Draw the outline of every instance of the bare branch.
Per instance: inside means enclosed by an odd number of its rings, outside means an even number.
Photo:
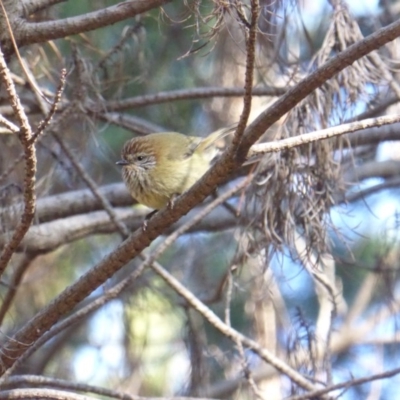
[[[278,152],[287,149],[305,144],[327,139],[334,137],[369,128],[400,122],[400,115],[385,116],[374,118],[352,123],[340,125],[339,126],[288,138],[273,142],[254,145],[251,147],[248,155],[248,159],[251,163],[251,159],[257,155],[273,152]]]
[[[41,223],[74,215],[100,210],[102,206],[101,202],[93,196],[89,190],[85,189],[72,191],[42,198],[38,200],[36,215],[38,219]],[[120,207],[129,206],[135,203],[123,183],[113,183],[115,184],[106,185],[99,188],[101,195],[106,197],[110,203],[114,206]]]
[[[348,381],[329,386],[323,389],[321,389],[301,395],[297,396],[291,396],[286,400],[303,400],[312,399],[338,389],[348,388],[377,380],[390,378],[400,373],[400,368],[396,368],[386,372],[362,378],[355,378]]]
[[[251,177],[247,178],[229,190],[219,197],[192,218],[187,221],[180,227],[166,238],[166,240],[148,257],[144,261],[140,266],[136,268],[134,272],[110,289],[106,290],[104,294],[97,299],[92,301],[87,305],[53,327],[50,331],[45,334],[38,340],[21,356],[18,359],[11,369],[7,371],[6,376],[10,374],[17,366],[22,364],[35,350],[65,328],[80,321],[83,317],[96,310],[107,302],[115,298],[133,282],[138,278],[149,265],[153,264],[157,267],[162,268],[156,261],[180,236],[189,230],[201,221],[204,222],[204,218],[217,207],[247,185]]]
[[[70,391],[65,391],[50,389],[13,389],[5,391],[0,391],[0,399],[35,399],[39,398],[59,400],[95,400],[98,398],[84,395],[75,394],[69,390],[75,390],[86,391],[106,396],[123,400],[171,400],[171,396],[167,398],[163,397],[156,397],[158,398],[151,397],[133,396],[129,394],[101,388],[89,385],[77,384],[73,384],[69,382],[55,379],[52,379],[53,383],[52,385],[50,377],[47,380],[47,385],[54,386],[64,386]],[[209,398],[173,396],[173,400],[214,400]]]
[[[152,217],[148,224],[146,232],[136,231],[112,253],[106,257],[92,269],[86,273],[73,285],[66,289],[44,309],[35,316],[28,324],[18,331],[14,337],[5,343],[0,354],[0,364],[5,370],[13,364],[16,357],[25,351],[27,343],[32,343],[90,293],[104,282],[146,247],[162,232],[183,215],[200,202],[220,184],[241,164],[236,158],[236,153],[231,147],[207,174],[186,193],[176,200],[174,208],[161,210]],[[400,34],[400,20],[373,34],[344,51],[310,75],[263,113],[249,127],[241,145],[239,160],[244,160],[251,145],[263,134],[266,129],[311,92],[325,81],[364,55],[392,40]]]
[[[45,253],[55,249],[61,246],[94,234],[108,234],[117,232],[114,222],[111,221],[108,213],[104,211],[96,211],[82,215],[78,215],[37,225],[30,228],[17,250],[22,251]],[[203,219],[193,231],[196,232],[213,232],[226,230],[237,226],[238,222],[230,213],[225,210],[217,210],[208,217]],[[114,210],[116,220],[127,225],[127,228],[132,231],[142,227],[144,216],[148,213],[148,209],[116,208]],[[0,235],[0,246],[5,242],[6,236]],[[194,216],[190,215],[184,218],[179,224],[183,223]],[[167,231],[171,231],[171,226]]]
[[[60,78],[60,82],[55,94],[55,96],[50,108],[48,107],[45,108],[46,113],[45,117],[39,124],[36,130],[33,134],[31,140],[34,143],[37,139],[44,131],[50,124],[58,108],[61,101],[61,97],[65,86],[66,80],[66,69],[62,69]]]
[[[31,141],[32,135],[32,131],[27,117],[18,96],[3,54],[0,49],[0,77],[6,89],[9,99],[19,123],[21,127],[18,136],[24,150],[25,166],[24,191],[24,210],[19,224],[8,243],[4,247],[0,257],[0,276],[2,275],[10,260],[13,254],[31,225],[34,216],[36,203],[35,185],[36,163],[36,151],[34,145]]]
[[[153,95],[152,94],[134,97],[121,100],[109,101],[104,104],[104,108],[108,111],[119,111],[157,104],[168,103],[172,101],[187,100],[202,99],[224,97],[242,97],[245,93],[245,89],[233,87],[199,87],[191,89],[183,89],[158,93]],[[252,96],[279,96],[286,93],[287,89],[278,87],[260,87],[252,89]]]
[[[250,7],[251,18],[246,46],[246,60],[245,81],[244,88],[245,92],[243,98],[243,108],[241,112],[240,117],[231,146],[234,148],[238,147],[242,136],[246,128],[251,109],[252,99],[252,94],[256,48],[256,40],[258,24],[258,20],[260,12],[260,5],[258,0],[251,0],[251,9]]]
[[[375,32],[364,39],[352,45],[328,61],[314,72],[309,75],[293,88],[291,89],[271,106],[263,112],[247,127],[245,135],[242,140],[239,158],[244,160],[252,144],[263,135],[265,131],[271,127],[276,121],[284,115],[309,94],[333,76],[355,62],[357,60],[374,50],[393,40],[400,35],[400,21],[397,21]]]
[[[3,383],[2,387],[20,387],[24,385],[39,386],[39,387],[44,386],[78,392],[84,392],[97,394],[103,396],[124,400],[135,400],[139,399],[139,396],[130,395],[129,393],[112,390],[97,386],[80,383],[76,383],[61,379],[52,378],[34,375],[19,375],[10,377],[7,381]]]
[[[129,0],[103,9],[82,15],[53,21],[39,22],[35,22],[18,21],[18,29],[15,29],[14,33],[20,46],[23,46],[28,44],[45,42],[80,33],[86,32],[119,22],[158,7],[170,1],[171,0]]]
[[[239,342],[243,345],[250,348],[266,362],[271,365],[281,373],[289,377],[294,382],[301,387],[310,391],[315,386],[287,364],[266,349],[261,347],[258,343],[245,336],[226,324],[183,285],[164,269],[157,265],[154,264],[150,266],[158,275],[164,279],[166,283],[180,295],[197,311],[213,326],[225,336],[235,342]]]
[[[62,391],[58,390],[46,389],[12,389],[7,391],[0,391],[0,399],[25,399],[29,398],[34,399],[45,398],[43,399],[64,400],[95,400],[98,398],[84,395],[75,394],[71,392]]]
[[[0,117],[0,124],[5,126],[9,130],[1,133],[17,133],[19,132],[19,128],[14,124],[10,121],[9,121],[4,117],[1,114]]]
[[[125,224],[118,220],[117,216],[110,203],[106,197],[99,191],[97,186],[95,183],[81,165],[73,153],[64,142],[56,132],[52,135],[59,144],[72,163],[82,179],[90,189],[94,197],[101,203],[102,207],[107,213],[110,219],[115,226],[119,231],[122,237],[125,238],[129,236],[129,232]]]
[[[100,112],[86,109],[89,115],[102,121],[116,125],[126,129],[143,135],[149,133],[165,131],[165,128],[148,121],[142,118],[136,117],[129,115],[112,112]]]

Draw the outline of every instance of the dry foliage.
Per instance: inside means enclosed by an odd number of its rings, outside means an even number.
[[[396,3],[386,4],[367,22],[352,15],[345,3],[330,0],[318,23],[311,23],[307,6],[288,1],[240,0],[187,0],[172,4],[165,0],[135,0],[124,2],[88,1],[78,13],[68,2],[49,0],[1,1],[0,38],[0,269],[2,276],[0,319],[2,335],[0,357],[0,398],[81,398],[80,391],[116,398],[195,398],[326,399],[348,390],[350,396],[381,398],[381,388],[371,383],[400,373],[398,364],[389,357],[390,368],[385,364],[382,346],[398,343],[396,318],[400,304],[397,291],[398,221],[379,228],[374,242],[354,235],[357,229],[340,225],[338,213],[345,219],[360,199],[400,185],[398,156],[382,160],[377,147],[390,140],[398,146],[400,117],[395,113],[399,97],[396,44],[400,33]],[[141,224],[148,211],[133,204],[114,165],[123,142],[130,137],[163,130],[179,130],[198,135],[233,123],[237,128],[209,173],[171,207],[155,213],[144,232]],[[98,354],[119,336],[113,355],[107,355],[98,369],[87,367],[96,376],[84,384],[79,374],[83,349],[91,348],[97,331],[102,331]],[[356,368],[367,356],[361,353],[349,362],[353,350],[374,343],[376,364],[359,375]],[[363,184],[372,178],[380,178],[368,186]],[[390,335],[379,333],[389,325]]]

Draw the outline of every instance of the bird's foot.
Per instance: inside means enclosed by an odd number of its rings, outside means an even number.
[[[176,193],[174,193],[171,197],[168,202],[167,207],[172,210],[174,207],[176,199],[178,198],[180,194]]]

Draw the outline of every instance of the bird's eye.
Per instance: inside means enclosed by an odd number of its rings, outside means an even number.
[[[139,161],[143,161],[145,157],[141,155],[140,155],[135,158]]]

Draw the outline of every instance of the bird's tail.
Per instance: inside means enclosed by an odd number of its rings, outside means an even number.
[[[225,127],[214,132],[210,134],[199,142],[197,148],[201,151],[205,151],[210,147],[215,144],[215,142],[230,134],[235,131],[237,125],[236,123],[228,127]]]

